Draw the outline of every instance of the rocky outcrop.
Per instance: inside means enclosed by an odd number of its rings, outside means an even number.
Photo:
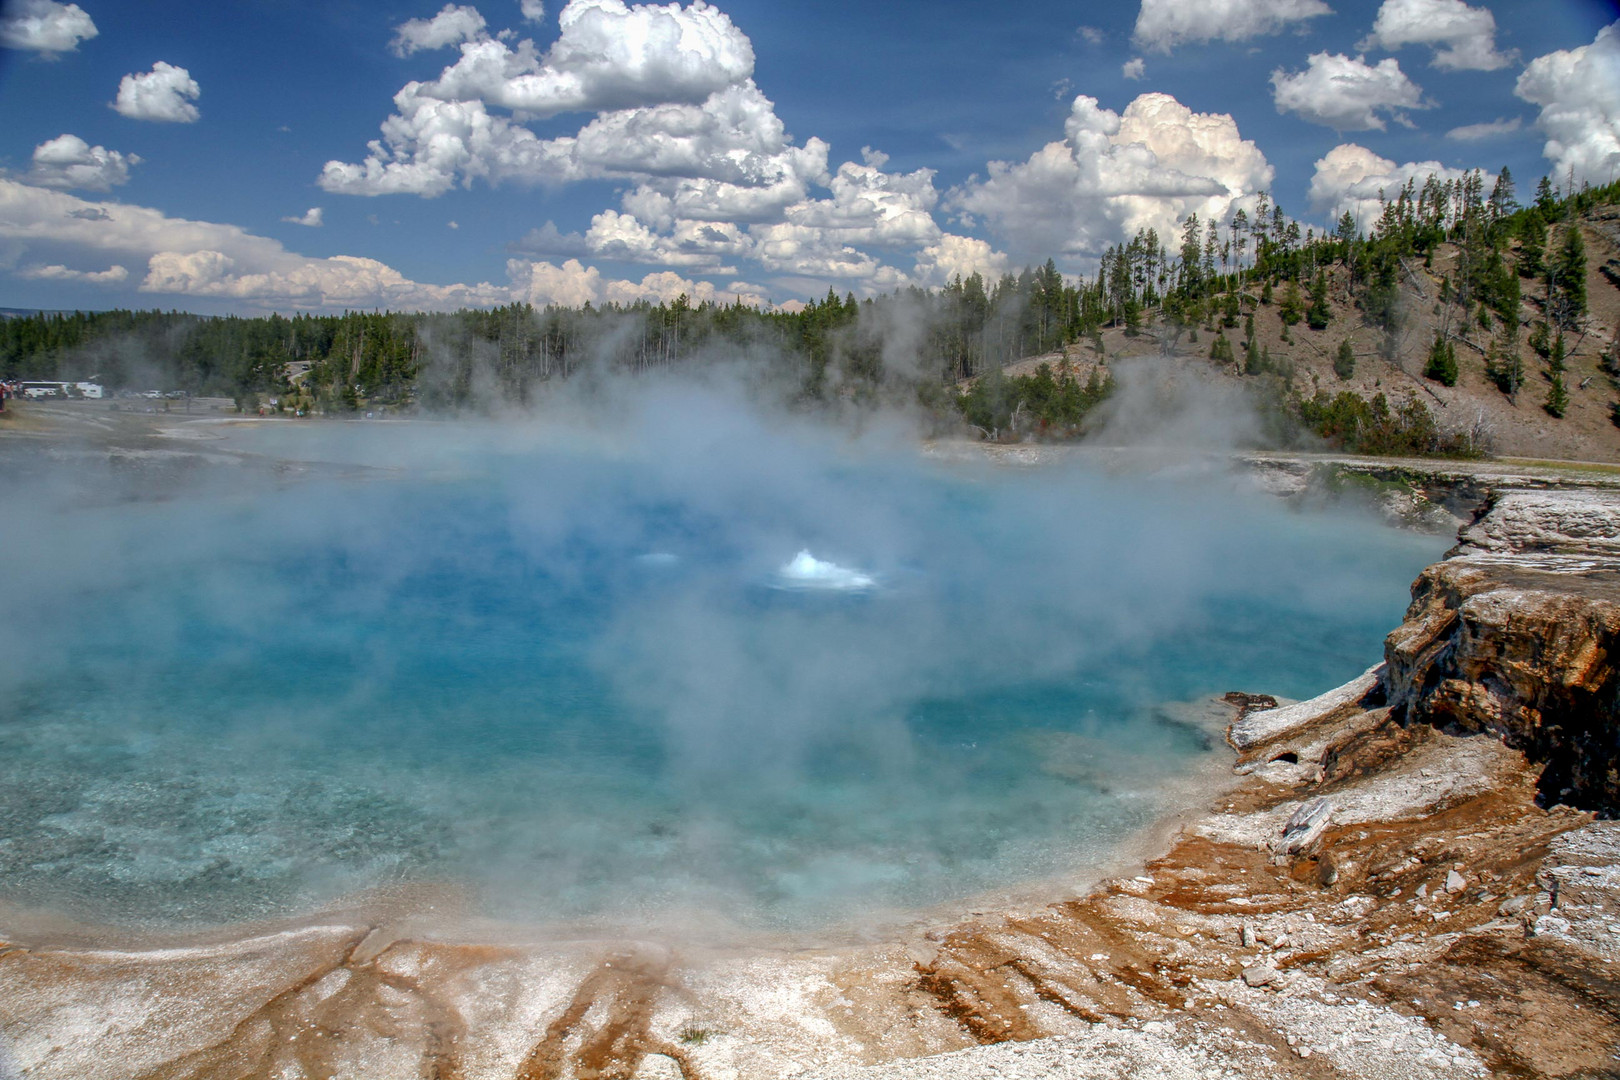
[[[1415,584],[1405,623],[1387,637],[1384,685],[1394,714],[1408,722],[1426,722],[1461,732],[1491,731],[1544,767],[1540,788],[1543,803],[1561,802],[1613,816],[1620,812],[1620,493],[1591,490],[1502,492],[1474,523],[1463,530],[1453,556],[1426,569]]]

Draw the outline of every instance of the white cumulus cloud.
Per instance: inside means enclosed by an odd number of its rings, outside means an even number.
[[[282,218],[282,222],[308,227],[321,227],[323,223],[323,209],[319,207],[311,207],[303,215],[287,216]]]
[[[1014,257],[1034,259],[1059,254],[1095,258],[1103,249],[1145,228],[1157,229],[1162,241],[1173,241],[1179,223],[1191,214],[1224,220],[1238,204],[1269,188],[1275,172],[1252,141],[1244,140],[1230,115],[1195,113],[1168,94],[1152,93],[1139,96],[1120,115],[1101,107],[1094,97],[1077,96],[1066,124],[1066,139],[1048,144],[1022,163],[991,162],[987,179],[974,179],[952,192],[947,204],[953,209],[984,220]]]
[[[1145,73],[1145,62],[1143,58],[1137,57],[1125,62],[1122,66],[1122,75],[1125,79],[1134,81],[1142,79]]]
[[[836,239],[834,235],[815,228],[784,223],[752,225],[749,231],[755,242],[754,257],[770,272],[803,277],[844,280],[867,280],[879,275],[885,267],[878,259]]]
[[[907,278],[864,247],[916,252],[938,242],[942,231],[932,215],[940,199],[932,170],[887,172],[885,155],[866,149],[862,159],[829,171],[829,144],[816,137],[797,142],[752,78],[753,46],[724,13],[704,2],[629,5],[619,0],[572,0],[559,15],[560,37],[547,51],[509,31],[492,34],[483,25],[459,44],[459,58],[431,81],[407,83],[394,97],[395,108],[359,162],[329,161],[318,180],[326,191],[356,195],[415,194],[427,198],[482,182],[560,185],[589,180],[626,180],[617,208],[596,214],[584,235],[534,229],[513,250],[554,259],[610,259],[730,276],[739,260],[753,260],[772,273],[800,278],[845,278],[864,285]],[[541,261],[524,273],[583,287],[585,263]],[[573,132],[537,134],[533,122],[568,110],[594,113]]]
[[[576,308],[586,302],[597,303],[601,301],[603,283],[598,268],[585,266],[578,259],[569,259],[559,266],[546,261],[508,260],[508,272],[522,299],[537,306],[552,304]]]
[[[542,0],[520,0],[520,12],[523,19],[530,22],[542,22],[545,16],[545,6]]]
[[[863,147],[864,164],[845,162],[827,184],[833,196],[825,200],[808,200],[786,208],[785,215],[787,222],[833,233],[844,242],[885,247],[917,247],[935,242],[941,232],[931,213],[940,198],[933,184],[934,170],[922,169],[906,174],[883,172],[887,156]]]
[[[595,216],[583,239],[584,246],[595,256],[614,260],[685,267],[709,272],[735,274],[735,268],[722,265],[725,259],[747,253],[752,244],[736,225],[682,221],[671,235],[657,233],[632,215],[608,209]]]
[[[373,259],[342,255],[317,260],[284,253],[285,266],[262,268],[218,250],[202,249],[190,251],[159,251],[149,256],[146,275],[140,286],[141,292],[246,301],[265,305],[324,308],[378,305],[440,308],[470,304],[490,304],[505,294],[494,286],[432,286],[410,281],[393,268]]]
[[[956,277],[967,278],[977,272],[986,282],[993,283],[1010,268],[1007,255],[997,251],[987,242],[977,238],[945,233],[940,236],[937,242],[922,249],[917,256],[913,276],[919,284],[932,287],[944,286]]]
[[[572,147],[581,172],[594,176],[663,176],[705,179],[749,186],[765,186],[788,176],[809,181],[825,171],[825,149],[807,154],[791,144],[772,104],[750,80],[717,91],[700,104],[668,103],[603,113],[580,130]]]
[[[426,94],[452,100],[475,99],[541,117],[569,111],[600,111],[671,102],[699,103],[715,92],[751,76],[755,59],[750,41],[721,10],[699,0],[689,6],[640,4],[629,7],[620,0],[572,0],[559,15],[560,37],[543,56],[528,40],[513,46],[493,38],[462,45],[462,57],[423,89]]]
[[[812,137],[804,148],[796,148],[781,161],[781,169],[773,177],[752,183],[741,183],[704,178],[681,178],[644,185],[626,197],[626,205],[635,200],[656,201],[656,195],[665,194],[675,217],[705,221],[764,222],[781,221],[789,208],[806,200],[809,181],[825,177],[827,144]]]
[[[329,192],[359,195],[413,194],[430,198],[442,194],[459,181],[469,186],[475,177],[494,183],[511,180],[530,183],[557,182],[583,178],[572,163],[572,140],[542,140],[526,127],[491,112],[480,101],[446,101],[422,94],[420,84],[411,82],[395,96],[396,113],[382,124],[383,139],[370,142],[369,153],[360,164],[327,161],[318,183]]]
[[[694,303],[710,302],[723,304],[739,300],[753,306],[762,306],[767,302],[765,290],[757,285],[742,281],[733,281],[722,287],[707,281],[687,279],[672,271],[661,271],[648,274],[638,281],[610,280],[605,283],[605,300],[622,304],[630,304],[642,299],[669,303],[684,293]]]
[[[200,95],[200,87],[185,68],[158,61],[150,72],[125,75],[121,81],[113,107],[121,115],[133,119],[163,122],[189,123],[199,119],[201,113],[193,103]]]
[[[126,266],[145,266],[138,290],[156,296],[206,298],[277,310],[334,310],[375,307],[432,310],[491,306],[525,299],[536,303],[631,302],[638,298],[671,299],[683,291],[694,300],[764,302],[763,288],[737,280],[722,288],[660,270],[635,281],[611,279],[571,258],[561,266],[523,259],[508,260],[509,283],[431,284],[414,281],[378,260],[346,255],[317,258],[291,252],[278,242],[230,225],[174,218],[150,208],[107,202],[89,202],[71,195],[0,177],[0,242],[22,258],[35,257],[17,275],[60,281],[114,285],[136,276]],[[75,264],[104,265],[114,263],[102,272],[71,269]]]
[[[389,49],[397,56],[404,57],[419,51],[435,50],[486,37],[486,23],[482,15],[473,7],[448,4],[430,19],[417,18],[409,20],[397,27]]]
[[[1384,0],[1376,17],[1372,34],[1358,45],[1358,49],[1396,51],[1407,45],[1426,45],[1434,50],[1432,65],[1443,70],[1497,70],[1513,62],[1516,55],[1497,52],[1495,41],[1496,26],[1493,13],[1486,7],[1472,8],[1462,0]]]
[[[75,50],[79,42],[97,36],[98,31],[91,17],[75,3],[62,4],[53,0],[19,0],[8,14],[0,16],[0,47],[39,52],[50,56]]]
[[[1294,24],[1333,12],[1323,0],[1142,0],[1134,32],[1134,40],[1143,47],[1168,52],[1175,46],[1216,40],[1239,41],[1279,32]]]
[[[1380,195],[1392,202],[1409,179],[1420,187],[1431,174],[1442,181],[1460,179],[1466,171],[1447,167],[1436,161],[1413,162],[1398,164],[1356,144],[1341,144],[1317,161],[1308,194],[1311,209],[1330,221],[1350,210],[1363,232],[1370,232],[1381,212]]]
[[[138,155],[109,150],[100,145],[92,146],[78,136],[66,133],[36,146],[32,156],[32,167],[25,177],[29,183],[50,188],[69,188],[105,192],[128,181],[130,168],[142,161]]]
[[[103,271],[86,271],[74,269],[60,264],[30,266],[19,271],[19,276],[27,279],[38,280],[80,282],[95,284],[118,284],[124,282],[129,276],[128,269],[121,265],[114,265]]]
[[[708,281],[685,278],[672,271],[652,272],[638,281],[606,279],[595,266],[588,266],[575,259],[569,259],[559,265],[546,261],[511,259],[507,264],[514,298],[539,306],[556,305],[576,307],[586,302],[630,304],[642,299],[669,302],[684,292],[694,304],[706,301],[728,303],[739,297],[746,303],[758,306],[766,302],[765,290],[756,285],[736,280],[721,288]]]
[[[1389,58],[1370,66],[1361,58],[1323,52],[1310,55],[1306,70],[1290,74],[1279,68],[1272,73],[1273,99],[1278,112],[1293,112],[1305,119],[1341,131],[1383,130],[1386,125],[1382,113],[1392,113],[1399,123],[1405,118],[1398,110],[1424,107],[1421,89],[1402,72],[1396,59]]]
[[[420,84],[412,83],[395,95],[396,113],[383,124],[383,138],[372,142],[361,163],[327,162],[319,183],[329,192],[365,195],[408,193],[431,197],[473,181],[559,184],[587,179],[624,178],[641,181],[626,197],[625,209],[660,228],[672,217],[714,221],[779,220],[788,207],[806,201],[810,185],[827,181],[827,143],[813,137],[800,147],[790,142],[772,104],[747,80],[714,94],[701,104],[671,103],[602,113],[573,135],[542,139],[514,120],[491,112],[482,101],[447,101],[428,95]],[[894,197],[878,196],[890,219],[898,216]],[[645,213],[637,201],[667,203],[654,213]],[[904,224],[918,231],[915,218]]]
[[[263,307],[318,309],[378,307],[440,309],[508,302],[512,294],[510,288],[490,285],[432,285],[412,281],[377,260],[345,256],[311,258],[288,251],[278,242],[229,225],[174,218],[150,208],[110,202],[92,203],[68,194],[0,178],[0,241],[47,265],[100,264],[147,268],[138,289],[150,294],[232,300]]]
[[[1568,50],[1561,50],[1533,59],[1518,78],[1515,91],[1518,97],[1542,108],[1535,124],[1546,138],[1543,152],[1561,178],[1573,168],[1577,182],[1607,183],[1614,176],[1620,176],[1620,21],[1603,28],[1591,44]]]
[[[462,58],[430,83],[410,82],[395,97],[395,109],[361,163],[328,162],[319,182],[330,191],[365,195],[407,193],[432,196],[473,180],[561,183],[588,178],[681,177],[752,189],[779,188],[770,201],[779,206],[804,198],[803,184],[825,172],[825,144],[812,139],[805,147],[792,147],[773,106],[746,75],[752,66],[752,47],[721,13],[697,0],[690,8],[626,8],[621,3],[577,1],[564,11],[565,32],[546,59],[539,58],[532,43],[489,39],[462,45]],[[560,79],[581,90],[565,107],[601,109],[576,135],[541,139],[520,121],[561,107]],[[557,75],[561,61],[591,75],[586,81]],[[596,38],[620,31],[628,37],[612,47]],[[608,107],[613,101],[651,97],[627,108]],[[591,48],[609,51],[588,62],[578,56]],[[624,69],[611,78],[602,65],[612,60]],[[492,112],[493,107],[520,111],[520,118]],[[731,59],[711,64],[718,53]]]

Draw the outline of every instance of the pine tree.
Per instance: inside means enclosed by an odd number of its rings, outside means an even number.
[[[1341,380],[1347,380],[1354,376],[1356,364],[1354,353],[1349,339],[1345,339],[1338,348],[1333,365],[1334,374]]]
[[[1347,257],[1351,242],[1356,238],[1357,233],[1356,220],[1347,208],[1341,216],[1337,223],[1335,238],[1341,247],[1342,257]]]
[[[1493,222],[1509,216],[1519,208],[1515,198],[1515,185],[1509,169],[1504,165],[1493,186],[1488,205]]]
[[[1458,373],[1454,349],[1442,333],[1437,332],[1434,343],[1430,351],[1424,371],[1425,377],[1446,386],[1456,386]]]
[[[1510,400],[1516,402],[1516,396],[1523,382],[1524,366],[1520,357],[1516,341],[1511,335],[1504,333],[1500,338],[1493,340],[1486,362],[1486,374]]]
[[[1196,212],[1187,219],[1180,253],[1181,259],[1182,287],[1185,294],[1190,296],[1200,294],[1202,285],[1201,272],[1201,259],[1203,247],[1202,228]]]
[[[1539,211],[1532,211],[1523,220],[1520,230],[1520,248],[1517,260],[1518,274],[1523,277],[1532,278],[1541,276],[1545,270],[1544,262],[1546,238],[1546,228],[1545,221]]]
[[[1311,289],[1310,304],[1306,312],[1306,321],[1310,328],[1317,331],[1325,329],[1331,320],[1331,312],[1328,302],[1328,293],[1325,273],[1319,271]]]
[[[1245,353],[1244,370],[1244,375],[1260,375],[1263,370],[1263,358],[1257,345],[1252,336],[1248,341]]]
[[[1521,311],[1522,295],[1518,273],[1506,272],[1501,275],[1495,297],[1495,306],[1498,314],[1510,331],[1516,334],[1521,323]]]
[[[1304,309],[1304,300],[1300,293],[1296,281],[1290,280],[1281,303],[1278,308],[1279,315],[1286,327],[1299,323]]]
[[[1546,358],[1551,355],[1552,341],[1549,325],[1543,321],[1535,323],[1528,337],[1528,344],[1539,356]]]
[[[1555,372],[1551,377],[1547,401],[1544,406],[1545,411],[1555,418],[1563,418],[1568,406],[1568,392],[1561,372]]]
[[[1585,248],[1578,225],[1573,222],[1564,228],[1564,240],[1555,259],[1550,260],[1547,268],[1549,309],[1553,321],[1561,327],[1572,327],[1587,311]]]
[[[1544,220],[1555,218],[1557,207],[1555,194],[1549,177],[1544,175],[1538,183],[1535,196],[1535,207],[1542,215]]]

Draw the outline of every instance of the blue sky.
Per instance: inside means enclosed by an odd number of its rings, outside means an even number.
[[[1620,164],[1620,27],[1613,3],[1578,0],[1517,4],[1452,0],[1143,0],[1129,4],[985,4],[764,0],[638,6],[617,0],[358,3],[8,0],[0,13],[0,307],[167,307],[209,312],[603,301],[688,295],[787,304],[836,289],[863,295],[976,271],[994,274],[1051,256],[1071,275],[1092,272],[1098,252],[1145,226],[1173,234],[1188,213],[1224,221],[1266,189],[1306,226],[1375,207],[1377,190],[1432,171],[1510,167],[1524,196],[1544,172],[1606,182]]]

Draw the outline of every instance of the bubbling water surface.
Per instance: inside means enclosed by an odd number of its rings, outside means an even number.
[[[876,910],[913,909],[1094,865],[1175,806],[1184,780],[1216,755],[1218,735],[1182,721],[1169,705],[1236,688],[1307,697],[1349,679],[1378,656],[1416,573],[1444,544],[1344,515],[1303,515],[1217,478],[1156,479],[1058,467],[1027,471],[945,466],[788,433],[754,434],[746,450],[713,441],[551,442],[444,425],[286,427],[240,433],[237,444],[308,459],[394,465],[391,471],[277,485],[245,482],[160,502],[61,499],[36,491],[0,521],[0,540],[13,555],[11,610],[32,613],[0,632],[0,899],[120,922],[192,925],[299,912],[360,889],[452,881],[488,916],[542,924],[584,919],[648,925],[691,912],[753,929],[814,928]]]

